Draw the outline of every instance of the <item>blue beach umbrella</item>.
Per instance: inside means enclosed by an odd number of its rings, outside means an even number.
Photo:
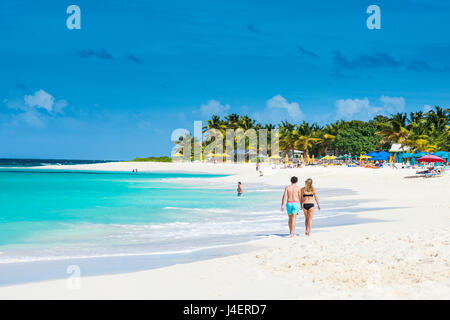
[[[432,154],[439,157],[440,157],[444,159],[447,159],[447,161],[450,157],[450,153],[448,152],[443,151],[439,151]]]
[[[402,156],[404,158],[410,158],[414,157],[414,155],[410,153],[403,153]]]
[[[385,159],[389,159],[390,155],[390,153],[385,151],[381,151],[377,153],[377,156],[387,158]]]
[[[371,151],[373,152],[368,152],[370,153],[365,154],[365,156],[373,157],[377,155],[378,153],[375,151]]]
[[[428,155],[428,153],[426,152],[421,152],[413,154],[414,159],[415,158],[418,158],[422,157],[426,155]]]

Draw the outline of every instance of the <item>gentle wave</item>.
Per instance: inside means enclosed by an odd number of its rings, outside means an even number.
[[[44,256],[34,257],[28,256],[18,257],[12,258],[0,259],[0,264],[20,263],[25,262],[53,261],[67,260],[72,259],[82,259],[105,258],[121,257],[142,256],[166,255],[191,253],[211,249],[215,249],[235,246],[241,243],[231,243],[233,244],[228,244],[211,246],[207,246],[189,249],[178,250],[168,251],[160,251],[140,253],[119,253],[83,255],[77,255],[55,256]]]
[[[167,210],[176,210],[181,211],[200,212],[221,213],[229,213],[233,211],[228,209],[212,208],[192,208],[174,207],[165,207],[162,209]]]

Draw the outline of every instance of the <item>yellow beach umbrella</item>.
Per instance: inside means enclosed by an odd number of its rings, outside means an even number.
[[[173,157],[181,157],[184,155],[178,152],[174,154]]]
[[[211,152],[211,153],[208,154],[207,157],[215,157],[216,155]]]
[[[314,163],[315,162],[315,158],[313,154],[311,162]]]
[[[307,163],[310,163],[310,158],[308,153],[307,158]]]
[[[272,157],[271,155],[271,159],[281,159],[281,156],[277,155],[273,155]]]
[[[301,158],[301,163],[304,164],[304,158],[302,153]]]
[[[269,160],[269,155],[267,154],[266,162],[269,162],[270,158]]]
[[[360,159],[369,159],[372,157],[370,156],[362,155],[361,154]]]
[[[287,164],[289,159],[287,154],[286,153],[285,162]]]

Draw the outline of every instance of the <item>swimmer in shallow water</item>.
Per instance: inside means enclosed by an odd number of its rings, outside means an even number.
[[[243,187],[241,182],[238,182],[237,193],[238,197],[241,197],[243,194]]]

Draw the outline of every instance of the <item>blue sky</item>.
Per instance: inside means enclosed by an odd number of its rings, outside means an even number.
[[[433,0],[347,1],[170,1],[116,0],[94,1],[40,1],[2,0],[0,4],[0,142],[0,157],[64,158],[79,159],[128,159],[139,156],[169,155],[172,147],[170,136],[175,128],[193,129],[193,121],[208,119],[213,112],[223,115],[234,112],[251,116],[262,122],[276,123],[281,120],[317,122],[321,124],[340,119],[368,119],[377,114],[417,111],[435,105],[448,106],[450,101],[450,2]],[[73,3],[81,8],[81,30],[68,30],[66,26],[66,8]],[[373,3],[381,8],[381,30],[369,30],[366,26],[366,8]]]

